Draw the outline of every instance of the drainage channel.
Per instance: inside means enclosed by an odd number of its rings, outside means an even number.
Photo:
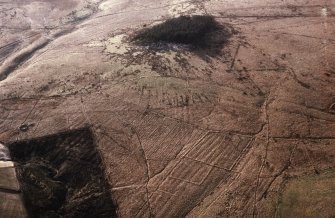
[[[9,214],[4,217],[46,217],[50,218],[57,217],[116,217],[116,207],[112,199],[109,185],[105,176],[102,160],[96,148],[93,135],[89,128],[86,128],[25,141],[21,141],[9,144],[8,149],[2,144],[3,156],[3,166],[0,170],[7,169],[2,172],[12,175],[4,179],[1,171],[0,190],[4,194],[0,196],[0,205],[0,214]],[[12,202],[8,200],[14,198],[18,200]]]

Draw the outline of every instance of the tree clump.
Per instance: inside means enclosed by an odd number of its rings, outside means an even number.
[[[199,49],[216,49],[221,48],[228,40],[231,35],[231,31],[226,27],[220,24],[211,16],[193,15],[195,16],[182,16],[177,18],[173,18],[166,21],[162,23],[149,28],[143,30],[138,33],[133,37],[133,41],[137,44],[142,45],[153,45],[176,44],[190,46],[188,47]]]

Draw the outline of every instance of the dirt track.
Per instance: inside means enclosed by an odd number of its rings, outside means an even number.
[[[4,0],[0,5],[0,141],[6,144],[22,140],[38,138],[89,126],[94,134],[96,145],[104,162],[106,174],[119,217],[307,217],[330,217],[335,214],[334,202],[335,128],[335,17],[335,2],[330,0],[257,0],[187,1],[165,0],[150,1],[112,0],[67,1],[66,6],[49,1],[17,0]],[[213,15],[218,22],[234,30],[234,34],[222,51],[223,56],[203,57],[181,48],[168,51],[154,51],[130,42],[130,37],[145,26],[149,27],[174,16],[201,14]],[[0,190],[0,202],[17,194]],[[9,206],[0,203],[0,213],[9,210]],[[312,190],[304,199],[304,190]],[[291,208],[289,202],[297,202]]]

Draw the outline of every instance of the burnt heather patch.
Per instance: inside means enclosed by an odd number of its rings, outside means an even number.
[[[140,45],[151,46],[151,48],[168,48],[168,45],[175,44],[186,46],[195,51],[206,51],[213,55],[218,53],[226,43],[227,43],[233,32],[230,27],[224,26],[220,24],[211,16],[193,15],[195,16],[183,16],[170,19],[162,23],[140,31],[131,39],[135,44]]]
[[[112,200],[108,183],[104,175],[104,171],[101,157],[96,149],[93,137],[90,129],[86,128],[38,139],[13,143],[9,145],[10,152],[13,160],[17,163],[16,166],[17,173],[26,206],[31,217],[116,217],[115,206]]]

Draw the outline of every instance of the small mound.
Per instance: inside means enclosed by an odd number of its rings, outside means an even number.
[[[165,22],[143,30],[133,37],[133,41],[137,44],[141,45],[160,44],[168,43],[176,44],[180,44],[189,46],[193,48],[209,48],[222,47],[223,44],[225,44],[231,35],[230,31],[225,27],[221,25],[211,16],[206,16],[196,15],[194,16],[182,16],[177,18],[173,18],[166,21]]]

